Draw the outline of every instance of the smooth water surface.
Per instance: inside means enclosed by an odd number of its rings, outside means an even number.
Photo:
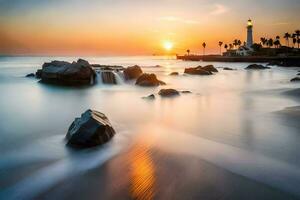
[[[223,180],[235,182],[232,177],[237,176],[254,183],[291,196],[300,198],[300,125],[294,122],[299,121],[299,116],[287,116],[276,113],[286,108],[299,105],[297,98],[292,98],[282,93],[294,88],[298,88],[300,84],[288,82],[297,74],[297,69],[272,66],[271,70],[257,71],[247,71],[243,69],[250,63],[216,63],[186,62],[167,57],[85,57],[91,63],[128,66],[138,64],[146,72],[154,73],[168,85],[156,88],[144,88],[135,86],[133,82],[125,82],[118,85],[109,85],[99,84],[89,87],[67,87],[41,84],[34,78],[25,78],[26,74],[36,71],[44,62],[57,59],[71,61],[78,58],[66,57],[0,57],[0,149],[1,153],[0,164],[0,195],[5,199],[30,199],[40,197],[47,198],[64,199],[72,189],[58,186],[64,182],[71,182],[74,178],[88,174],[92,169],[97,174],[103,174],[96,182],[95,175],[89,175],[82,179],[94,184],[84,189],[89,193],[99,185],[109,199],[115,191],[123,194],[117,198],[150,199],[156,197],[160,199],[169,199],[171,194],[177,191],[177,182],[194,182],[198,184],[205,175],[202,170],[210,170],[208,180],[217,173],[224,175]],[[75,151],[66,147],[64,139],[68,128],[74,119],[89,108],[104,112],[112,123],[117,133],[111,142],[99,148],[81,151]],[[184,67],[212,64],[220,70],[214,76],[199,76],[183,75]],[[178,98],[162,99],[157,94],[160,88],[173,88],[179,90],[190,90],[192,94],[181,94]],[[192,194],[198,194],[200,189],[194,186],[188,186],[187,190],[179,191],[178,195],[188,193],[185,199],[197,197]],[[163,180],[157,181],[161,177],[168,179],[168,194],[160,192],[154,186],[161,188]],[[120,172],[124,177],[113,181],[111,170]],[[229,196],[236,193],[235,187],[228,186],[223,192],[227,191]],[[157,98],[153,101],[140,98],[155,93]],[[191,171],[182,178],[169,175]],[[225,71],[218,67],[229,67],[238,69],[234,71]],[[178,71],[180,76],[168,76],[172,71]],[[121,182],[128,182],[136,187],[125,186]],[[207,199],[218,199],[223,197],[206,196]],[[168,163],[174,155],[176,158],[173,164]],[[256,188],[245,183],[245,188]],[[134,173],[131,178],[124,175]],[[209,193],[214,193],[209,190],[203,190]],[[77,187],[75,180],[72,185]],[[109,185],[114,185],[112,190]]]

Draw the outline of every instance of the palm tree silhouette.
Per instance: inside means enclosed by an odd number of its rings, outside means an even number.
[[[226,50],[227,52],[228,47],[227,43],[226,45],[225,43],[224,47]]]
[[[188,48],[186,51],[189,57],[190,51]]]
[[[219,41],[220,51],[220,55],[222,55],[222,48],[223,42],[221,41]]]
[[[203,49],[203,55],[205,55],[205,53],[206,43],[204,41],[202,45]]]
[[[274,42],[272,38],[270,38],[267,42],[268,46],[271,48],[273,46]]]
[[[240,47],[242,43],[241,40],[238,40],[237,43],[238,46]]]
[[[296,38],[297,40],[298,48],[299,50],[300,38],[300,30],[296,30],[295,33]]]
[[[232,49],[234,45],[233,44],[229,44],[229,49],[231,50]]]
[[[236,38],[233,42],[233,46],[235,47],[238,46],[238,40]]]
[[[263,46],[265,46],[266,45],[268,40],[265,38],[263,37],[260,39]]]
[[[287,45],[289,48],[289,39],[291,36],[288,32],[284,34],[284,38],[286,39]]]
[[[293,34],[292,35],[293,49],[295,46],[295,45],[297,42],[296,34],[295,33]]]

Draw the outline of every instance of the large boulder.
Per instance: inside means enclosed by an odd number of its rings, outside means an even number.
[[[164,85],[166,84],[162,81],[158,80],[155,74],[149,74],[145,73],[138,77],[138,79],[136,81],[136,85],[143,86],[151,86],[149,87],[154,86]]]
[[[180,95],[180,94],[177,90],[173,89],[161,89],[158,94],[162,97],[172,97]]]
[[[208,65],[203,67],[199,66],[200,68],[200,69],[211,72],[218,72],[218,70],[212,65]]]
[[[117,84],[117,81],[115,75],[112,71],[105,71],[101,72],[101,77],[104,84]]]
[[[65,61],[53,61],[49,63],[44,63],[41,71],[38,70],[37,73],[42,78],[40,79],[44,82],[60,84],[69,85],[75,85],[92,84],[94,81],[95,76],[95,72],[89,64],[88,62],[82,59],[80,59],[76,62],[74,62],[70,63]]]
[[[139,66],[135,65],[135,66],[125,68],[124,71],[124,76],[126,80],[129,80],[138,78],[143,72],[141,68]]]
[[[253,69],[254,70],[259,70],[270,69],[270,67],[267,67],[260,64],[252,64],[250,65],[244,69],[251,70]]]
[[[184,73],[194,75],[212,75],[213,73],[209,71],[203,70],[202,67],[196,67],[194,68],[185,68]]]
[[[114,135],[116,133],[108,119],[103,113],[90,109],[82,114],[80,118],[75,118],[75,119],[69,128],[66,137],[67,141],[67,145],[76,147],[83,148],[91,147],[103,144],[110,140]]]

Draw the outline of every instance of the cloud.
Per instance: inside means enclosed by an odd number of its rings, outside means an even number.
[[[200,22],[196,20],[186,19],[173,16],[166,16],[158,18],[159,21],[165,21],[172,22],[176,22],[188,24],[199,24]]]
[[[221,4],[214,4],[214,8],[213,9],[210,13],[212,15],[220,15],[228,12],[229,10],[229,8]]]

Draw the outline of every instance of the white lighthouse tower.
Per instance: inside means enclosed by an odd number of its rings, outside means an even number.
[[[249,19],[247,25],[247,47],[250,48],[251,48],[251,47],[253,44],[253,24],[251,19]]]

